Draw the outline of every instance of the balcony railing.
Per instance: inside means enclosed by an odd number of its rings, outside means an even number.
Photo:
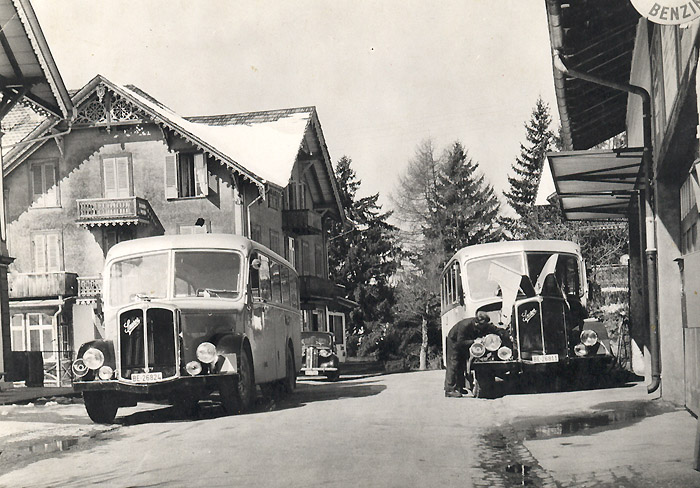
[[[320,298],[333,299],[345,296],[345,288],[328,279],[315,276],[305,275],[299,276],[300,282],[300,297],[303,299]]]
[[[83,199],[77,200],[78,210],[78,216],[77,223],[88,226],[98,225],[121,224],[154,224],[162,230],[162,226],[147,200],[137,197],[121,197],[115,198]]]
[[[87,299],[100,297],[102,293],[102,279],[99,275],[95,277],[80,277],[77,279],[78,287],[78,297]]]
[[[283,230],[300,235],[320,234],[323,230],[322,218],[321,215],[311,210],[283,210],[282,223]]]
[[[78,291],[77,278],[77,273],[61,272],[31,273],[8,273],[9,293],[10,299],[36,298],[40,298],[64,296],[76,296]]]

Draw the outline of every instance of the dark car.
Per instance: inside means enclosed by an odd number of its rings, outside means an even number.
[[[305,331],[301,333],[302,355],[302,363],[301,374],[305,376],[324,376],[333,382],[339,378],[339,360],[335,352],[335,345],[334,336],[331,332],[311,331]]]

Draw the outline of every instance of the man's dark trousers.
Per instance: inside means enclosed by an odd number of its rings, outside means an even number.
[[[444,387],[445,391],[459,391],[465,387],[466,363],[469,355],[468,350],[461,351],[459,347],[457,347],[448,339],[446,342],[446,370],[445,383]]]

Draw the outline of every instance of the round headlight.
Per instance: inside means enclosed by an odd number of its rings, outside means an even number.
[[[484,337],[483,342],[484,347],[489,351],[494,351],[498,350],[502,343],[501,337],[496,334],[489,334]]]
[[[80,359],[80,358],[73,362],[72,366],[72,370],[75,376],[79,378],[84,376],[88,373],[89,369],[83,360],[84,359]]]
[[[575,345],[574,350],[575,354],[579,357],[583,357],[587,355],[587,346],[582,343],[580,343]]]
[[[330,350],[326,349],[320,349],[319,351],[319,355],[322,357],[328,357],[332,354]]]
[[[102,380],[108,380],[112,378],[114,370],[109,366],[105,365],[99,369],[98,373],[98,377]]]
[[[483,344],[479,342],[474,342],[470,347],[470,353],[472,357],[478,358],[482,357],[485,354],[486,350]]]
[[[89,369],[96,370],[100,368],[104,363],[104,354],[98,349],[91,347],[85,351],[82,358],[85,364]]]
[[[197,361],[191,361],[186,364],[186,370],[189,375],[194,376],[198,375],[202,370],[202,365]]]
[[[504,360],[510,360],[512,357],[512,349],[506,346],[501,346],[498,350],[498,355],[499,359]]]
[[[592,330],[582,330],[580,337],[582,344],[589,347],[595,345],[598,341],[598,336],[596,332]]]
[[[197,347],[196,354],[198,360],[204,363],[211,364],[215,363],[218,359],[218,356],[216,348],[212,343],[208,342],[203,342]]]

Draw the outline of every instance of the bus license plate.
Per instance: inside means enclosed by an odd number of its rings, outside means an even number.
[[[149,373],[132,373],[131,378],[132,381],[142,383],[147,383],[162,380],[162,372],[153,372]]]
[[[305,375],[312,376],[318,376],[319,374],[320,373],[316,370],[306,370],[305,373]]]
[[[533,355],[531,360],[535,363],[547,363],[558,362],[559,358],[558,354],[549,354],[545,355]]]

